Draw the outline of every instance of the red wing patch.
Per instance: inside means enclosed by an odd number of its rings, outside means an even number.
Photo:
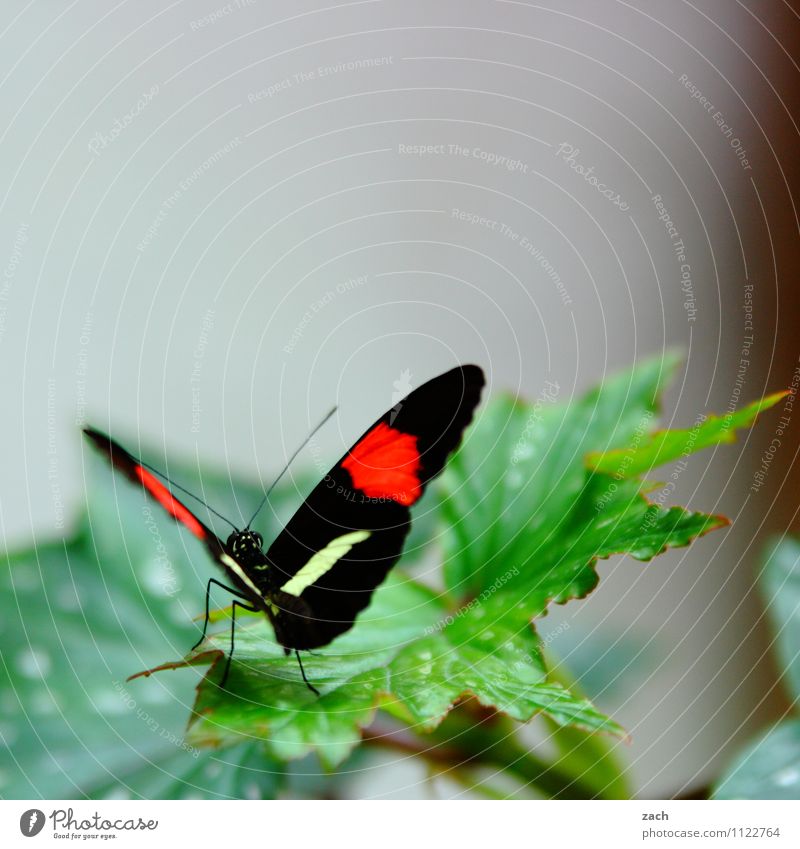
[[[341,465],[349,472],[355,487],[371,498],[391,499],[405,506],[413,504],[422,494],[418,474],[421,464],[416,437],[393,428],[381,421],[360,442],[355,445]]]
[[[141,466],[137,465],[135,469],[135,473],[149,493],[159,502],[164,509],[178,521],[185,525],[189,531],[201,540],[205,540],[206,533],[202,525],[186,507],[174,498],[165,486]]]

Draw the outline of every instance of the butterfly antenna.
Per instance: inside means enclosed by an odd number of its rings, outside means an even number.
[[[160,477],[172,487],[178,490],[192,498],[204,506],[208,511],[224,521],[232,527],[238,533],[238,528],[229,520],[221,514],[209,506],[205,501],[182,486],[172,481],[167,475],[150,465],[140,461],[136,461],[137,463]]]
[[[302,449],[330,418],[335,412],[337,408],[335,405],[314,428],[294,452],[289,459],[275,480],[266,492],[253,515],[244,530],[248,529],[266,502],[272,491],[283,475],[288,469],[293,461]]]

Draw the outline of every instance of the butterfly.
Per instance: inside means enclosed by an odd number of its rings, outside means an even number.
[[[400,556],[411,525],[411,507],[420,499],[428,483],[441,472],[449,454],[458,446],[479,402],[485,380],[480,367],[466,364],[439,375],[409,393],[367,429],[318,484],[265,552],[262,535],[250,529],[254,517],[242,531],[236,528],[224,542],[171,492],[174,488],[189,493],[131,455],[108,436],[89,426],[83,432],[118,471],[139,485],[177,521],[201,541],[229,581],[229,586],[211,577],[206,588],[206,614],[201,636],[193,650],[205,639],[208,621],[211,585],[218,585],[232,594],[231,639],[221,686],[225,687],[234,649],[236,608],[265,613],[285,654],[295,652],[304,682],[315,694],[319,692],[307,679],[299,651],[323,647],[350,628]],[[156,475],[164,478],[172,486],[171,490]]]

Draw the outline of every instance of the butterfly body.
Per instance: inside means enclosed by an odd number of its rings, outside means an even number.
[[[460,366],[422,385],[396,404],[364,433],[313,490],[266,552],[261,535],[249,529],[236,530],[224,542],[178,500],[148,469],[107,436],[91,428],[84,430],[88,438],[106,455],[112,465],[140,484],[179,522],[200,539],[234,586],[231,590],[252,608],[264,612],[273,626],[277,641],[288,651],[323,647],[350,628],[400,556],[411,524],[410,508],[421,497],[429,481],[441,472],[447,457],[460,441],[478,403],[484,382],[482,370],[476,366]]]

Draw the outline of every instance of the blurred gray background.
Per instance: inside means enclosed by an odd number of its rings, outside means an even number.
[[[690,428],[699,412],[724,411],[791,384],[797,363],[797,49],[800,21],[790,4],[615,2],[426,2],[377,0],[343,3],[250,1],[7,3],[0,29],[0,239],[0,367],[5,405],[0,423],[1,531],[10,549],[67,532],[84,499],[79,425],[88,422],[171,457],[270,480],[312,425],[335,402],[340,412],[297,462],[300,469],[330,464],[371,419],[391,405],[395,380],[417,384],[460,361],[482,364],[493,390],[537,396],[546,380],[557,380],[565,401],[633,361],[678,346],[688,359],[667,399],[663,423]],[[735,746],[782,708],[751,583],[765,534],[790,528],[795,515],[797,423],[791,422],[760,490],[750,486],[775,433],[775,415],[743,441],[694,457],[671,499],[734,518],[733,527],[647,565],[621,559],[601,563],[601,588],[589,599],[551,612],[542,629],[556,634],[549,646],[632,735],[623,752],[643,797],[690,793],[713,777]],[[424,778],[390,766],[369,794],[425,795]],[[749,362],[742,368],[739,350],[752,333]]]

